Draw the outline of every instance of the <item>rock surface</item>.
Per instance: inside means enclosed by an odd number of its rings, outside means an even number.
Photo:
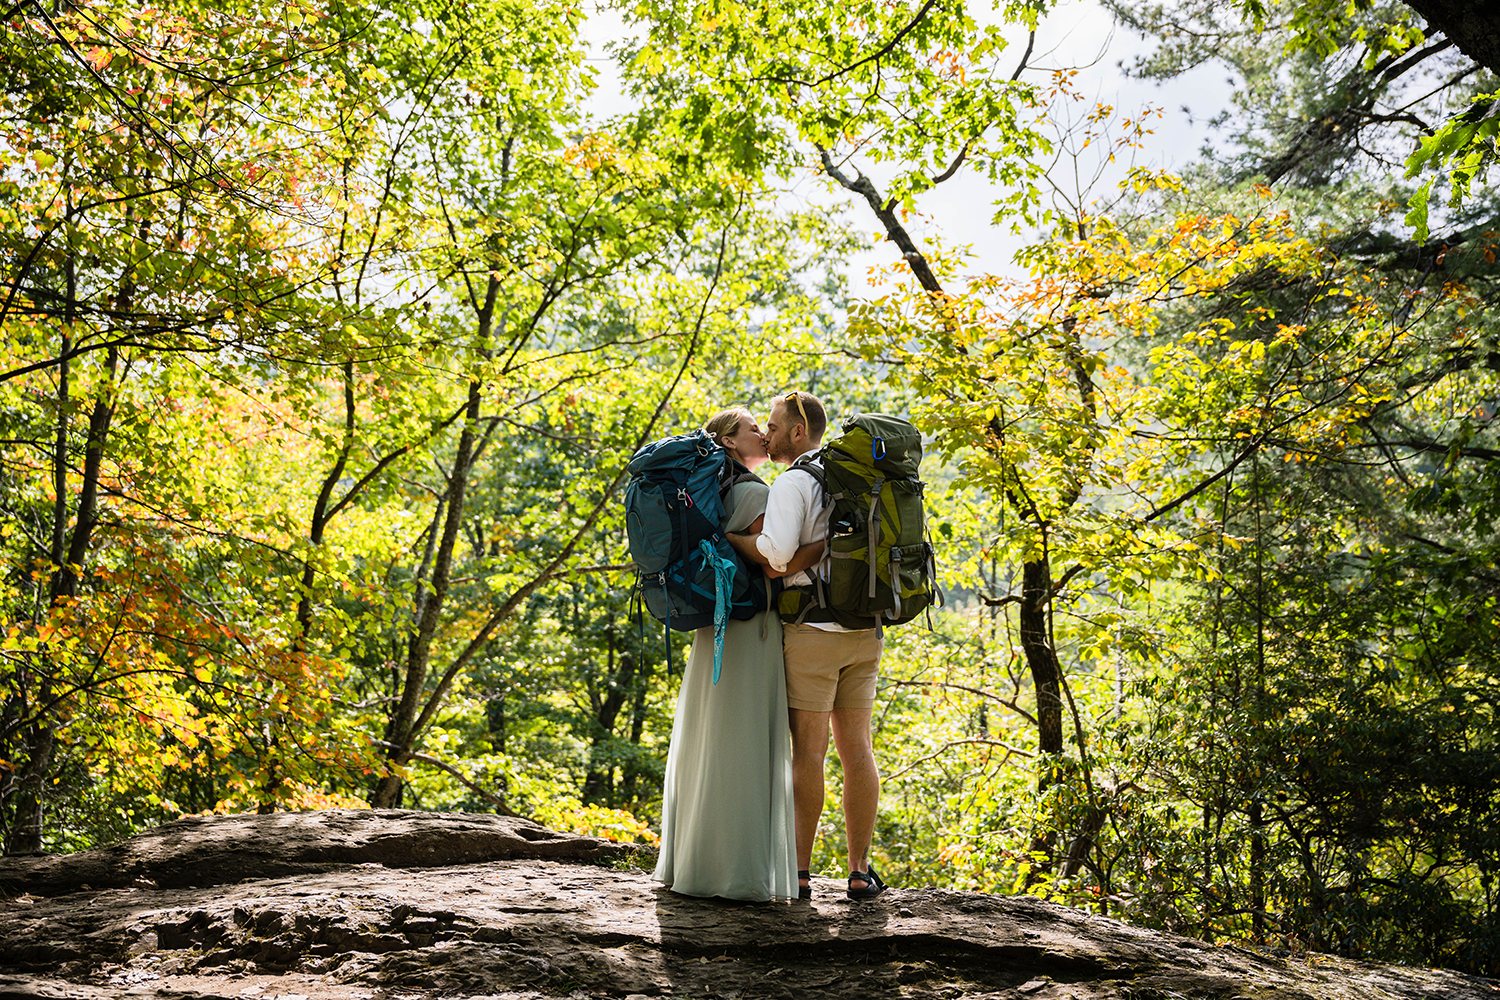
[[[388,1000],[454,996],[529,1000],[602,997],[855,998],[1074,1000],[1433,998],[1500,1000],[1500,983],[1442,971],[1368,965],[1322,956],[1283,957],[1156,933],[1036,900],[929,889],[896,889],[867,904],[848,903],[840,881],[816,878],[813,902],[745,904],[677,897],[631,865],[632,850],[600,840],[560,835],[519,819],[379,810],[184,819],[105,851],[69,856],[0,859],[0,1000],[121,997]]]

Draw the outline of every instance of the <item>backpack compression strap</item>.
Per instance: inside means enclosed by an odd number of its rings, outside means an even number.
[[[876,554],[880,537],[880,519],[878,515],[879,498],[885,482],[884,478],[876,478],[872,485],[867,516],[867,541],[866,560],[869,566],[868,577],[868,598],[872,601],[876,597],[878,576]],[[899,589],[897,595],[897,611],[899,615]],[[897,589],[893,578],[893,589]]]

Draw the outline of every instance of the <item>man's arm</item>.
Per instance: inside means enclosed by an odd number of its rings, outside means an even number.
[[[809,568],[819,561],[825,548],[826,543],[822,541],[810,542],[798,548],[795,554],[784,570],[777,570],[771,567],[765,554],[761,552],[757,543],[761,535],[757,532],[753,534],[742,534],[732,533],[725,536],[732,546],[752,565],[760,565],[768,578],[777,579],[797,573]]]
[[[785,575],[800,546],[802,527],[808,501],[801,487],[800,479],[811,478],[809,474],[795,474],[790,469],[771,485],[761,533],[755,540],[756,547],[762,558],[755,560]]]
[[[798,548],[797,552],[788,563],[784,575],[792,575],[810,569],[821,560],[827,545],[827,540],[808,542]]]

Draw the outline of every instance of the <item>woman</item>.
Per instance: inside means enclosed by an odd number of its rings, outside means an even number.
[[[763,612],[748,620],[727,622],[719,683],[713,684],[714,637],[712,625],[696,631],[680,689],[665,776],[660,854],[654,877],[679,894],[760,901],[798,896],[781,623],[778,614]],[[768,459],[765,440],[753,416],[743,407],[717,413],[704,427],[734,460],[753,470]],[[759,532],[769,487],[758,479],[734,485],[726,501],[726,532]],[[800,549],[791,567],[817,560],[824,546],[820,542]]]

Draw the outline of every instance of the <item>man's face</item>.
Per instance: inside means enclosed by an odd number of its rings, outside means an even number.
[[[798,443],[793,440],[793,429],[802,426],[794,420],[787,420],[786,401],[782,399],[777,399],[773,405],[766,424],[765,433],[767,450],[772,460],[779,463],[788,464],[796,459],[800,453]]]

